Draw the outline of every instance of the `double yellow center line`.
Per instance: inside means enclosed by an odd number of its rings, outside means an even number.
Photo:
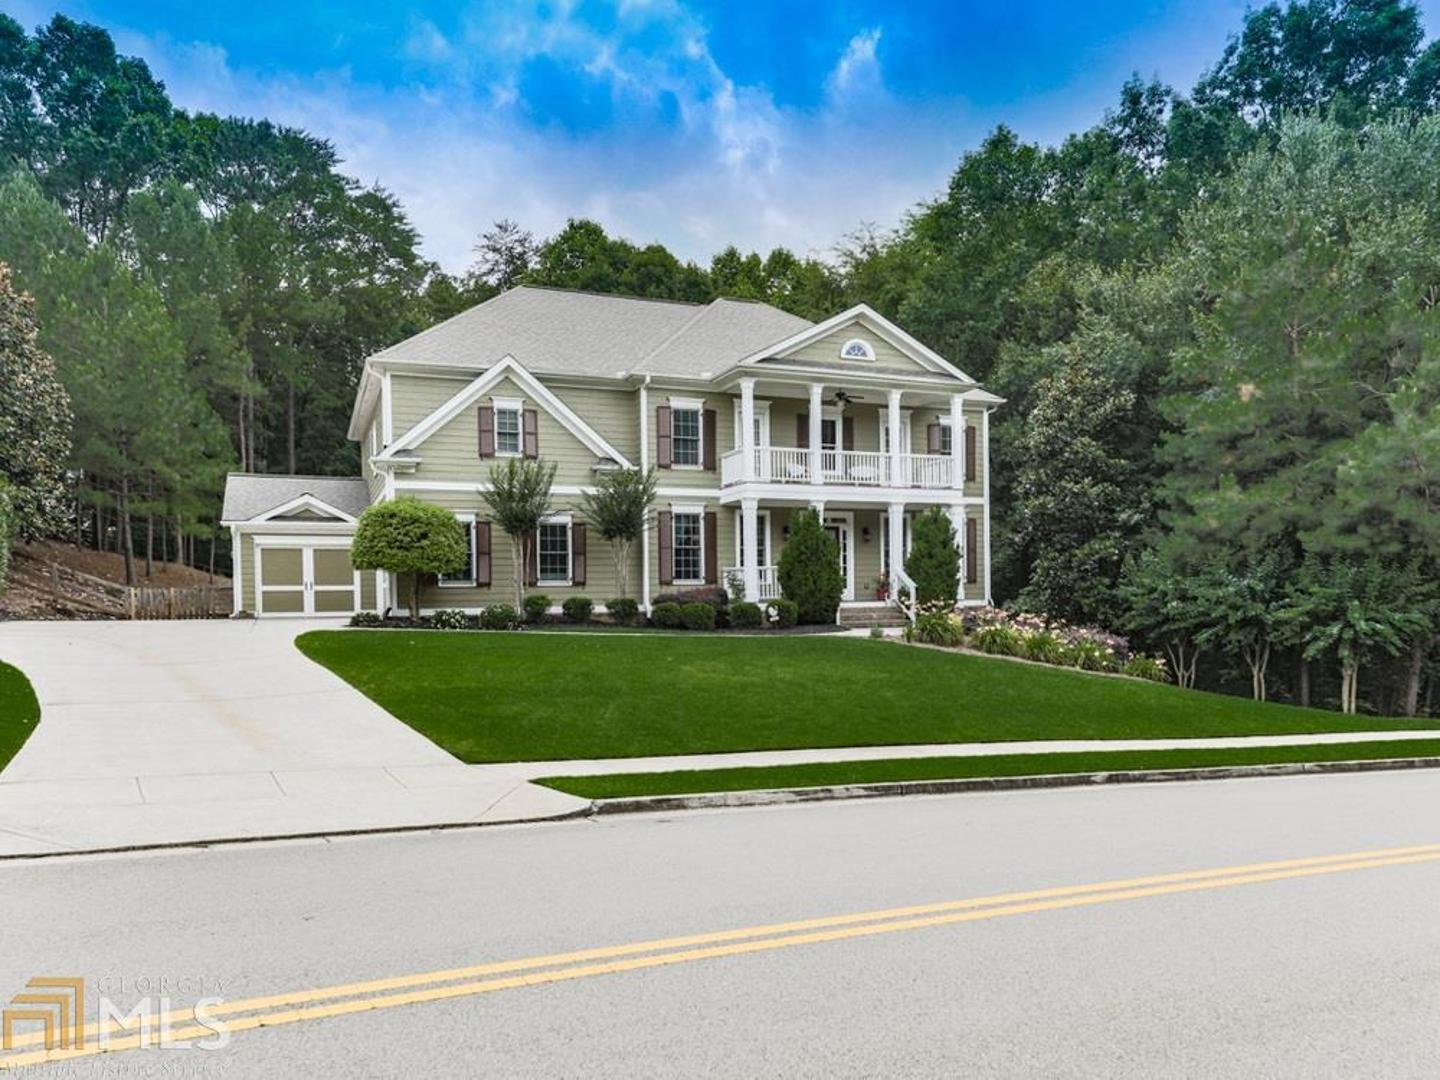
[[[82,1049],[43,1049],[43,1032],[17,1034],[12,1045],[21,1052],[0,1058],[0,1069],[138,1048],[155,1043],[161,1029],[170,1043],[215,1039],[215,1018],[231,1033],[611,974],[1005,917],[1385,867],[1440,861],[1440,843],[1252,864],[1002,894],[643,941],[235,1000],[209,1006],[205,1011],[210,1024],[198,1024],[194,1009],[182,1009],[151,1018],[151,1031],[138,1033],[115,1022],[87,1024]]]

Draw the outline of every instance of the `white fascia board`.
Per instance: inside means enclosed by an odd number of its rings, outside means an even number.
[[[256,523],[267,522],[299,509],[310,509],[318,513],[322,513],[344,522],[355,524],[356,518],[312,495],[303,494],[293,499],[249,520]]]
[[[398,451],[415,448],[479,399],[507,376],[523,388],[535,402],[599,457],[610,457],[626,468],[633,467],[627,458],[530,373],[512,355],[507,355],[402,435],[375,460],[379,462],[392,459]]]
[[[363,369],[352,410],[347,431],[347,438],[358,442],[364,438],[367,421],[372,413],[379,396],[379,375],[371,364],[367,363]]]
[[[798,333],[755,352],[741,361],[739,366],[752,366],[770,357],[782,358],[787,354],[821,339],[851,323],[860,322],[894,347],[921,365],[946,374],[972,385],[976,382],[962,371],[898,326],[868,306],[862,303]]]

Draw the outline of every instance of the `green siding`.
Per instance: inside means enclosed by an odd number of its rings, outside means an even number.
[[[836,330],[827,336],[796,351],[786,358],[813,363],[833,364],[839,367],[853,367],[859,369],[873,369],[877,367],[914,372],[924,372],[929,370],[863,326],[852,324]],[[876,357],[874,361],[840,359],[840,350],[844,343],[854,338],[858,338],[867,342],[873,349]]]

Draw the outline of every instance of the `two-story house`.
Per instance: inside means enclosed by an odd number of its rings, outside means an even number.
[[[776,567],[797,509],[814,507],[837,542],[845,586],[843,611],[852,618],[885,608],[903,582],[903,558],[914,513],[938,505],[951,516],[963,555],[957,599],[975,605],[990,599],[989,416],[1001,400],[978,387],[960,368],[863,304],[816,324],[762,303],[725,299],[698,305],[521,286],[370,357],[359,383],[348,435],[361,445],[362,476],[354,479],[231,475],[222,516],[235,541],[235,611],[262,615],[339,614],[404,606],[393,579],[351,569],[347,547],[359,514],[372,502],[411,496],[448,508],[464,525],[471,544],[467,568],[425,587],[421,606],[474,610],[513,598],[511,544],[488,520],[481,493],[496,462],[519,456],[556,463],[552,514],[534,535],[529,584],[558,603],[575,594],[595,598],[599,610],[619,589],[609,544],[588,535],[580,498],[604,470],[654,467],[659,479],[652,523],[630,569],[631,592],[647,611],[657,593],[717,584],[759,601],[780,595]]]

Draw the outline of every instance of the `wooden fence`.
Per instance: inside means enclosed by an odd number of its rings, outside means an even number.
[[[125,586],[54,563],[49,563],[50,591],[57,603],[62,603],[118,618],[137,619],[195,619],[230,615],[232,606],[232,590],[230,585],[202,585],[177,587]]]

